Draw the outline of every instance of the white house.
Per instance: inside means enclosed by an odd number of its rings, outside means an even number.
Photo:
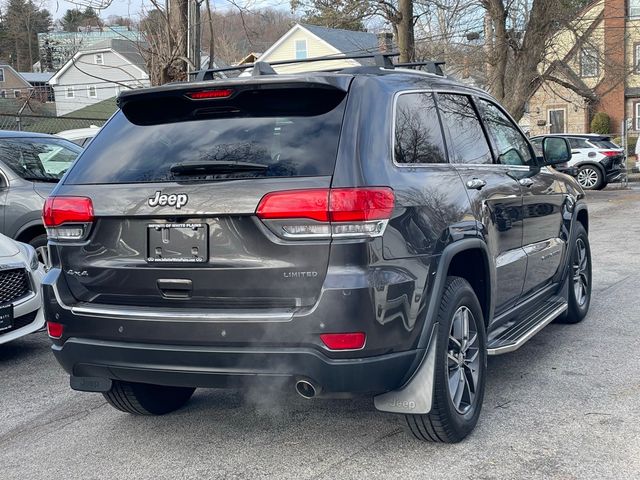
[[[373,33],[329,28],[306,24],[296,24],[259,57],[259,61],[274,62],[286,60],[300,60],[328,56],[337,58],[337,60],[277,66],[273,68],[280,73],[288,73],[354,67],[373,64],[373,60],[363,59],[339,59],[345,56],[363,54],[374,54],[382,52],[391,53],[393,46],[392,35],[387,33],[377,34]]]
[[[151,85],[143,57],[136,42],[124,39],[108,39],[93,45],[88,49],[79,51],[48,81],[55,91],[56,111],[58,116],[65,115],[85,107],[118,95],[121,90],[146,87]]]

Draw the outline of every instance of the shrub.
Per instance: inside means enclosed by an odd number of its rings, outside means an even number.
[[[598,134],[610,134],[610,117],[606,113],[602,112],[597,112],[594,116],[591,122],[591,132]]]

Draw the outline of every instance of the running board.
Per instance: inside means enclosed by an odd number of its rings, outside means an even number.
[[[560,297],[555,296],[525,313],[521,319],[509,325],[505,328],[497,331],[495,335],[490,335],[487,351],[488,355],[499,355],[515,351],[561,314],[567,310],[568,306],[566,301]]]

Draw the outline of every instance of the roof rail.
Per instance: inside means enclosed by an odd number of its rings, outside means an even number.
[[[444,73],[442,67],[447,63],[443,61],[423,61],[421,62],[412,62],[395,64],[394,67],[399,68],[404,68],[423,67],[427,67],[426,70],[429,73],[436,74],[434,75],[444,76]]]
[[[355,54],[349,55],[335,54],[304,59],[286,60],[267,63],[263,61],[257,61],[254,63],[211,69],[204,69],[194,72],[190,72],[190,75],[195,75],[195,81],[202,81],[214,79],[216,73],[232,71],[243,71],[251,69],[251,76],[274,75],[278,74],[272,66],[286,65],[348,59],[374,59],[375,66],[387,69],[392,69],[398,67],[409,67],[428,66],[427,71],[438,75],[445,76],[441,67],[445,62],[430,61],[393,64],[391,58],[401,55],[397,52],[386,53],[376,52],[378,53]]]

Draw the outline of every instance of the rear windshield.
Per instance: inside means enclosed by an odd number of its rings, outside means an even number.
[[[614,143],[608,140],[590,140],[591,143],[598,148],[611,149],[618,149],[622,147],[620,147]]]
[[[252,98],[254,102],[239,108],[231,107],[200,109],[195,112],[205,112],[205,119],[194,116],[172,119],[170,114],[160,118],[160,123],[154,124],[144,112],[119,111],[91,142],[64,182],[70,184],[85,184],[210,181],[244,178],[310,176],[325,176],[333,174],[346,98],[344,92],[305,89],[304,98],[294,93],[287,96],[266,92]],[[199,107],[206,106],[207,102],[193,103]]]

